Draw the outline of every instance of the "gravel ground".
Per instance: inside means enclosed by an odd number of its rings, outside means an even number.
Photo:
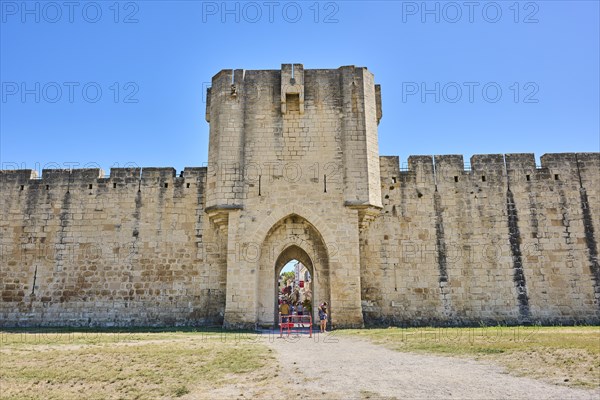
[[[285,388],[280,394],[285,398],[356,399],[585,399],[600,400],[600,390],[573,389],[554,385],[532,379],[508,375],[502,367],[467,359],[397,352],[360,339],[335,336],[316,336],[312,339],[306,337],[283,339],[265,335],[267,343],[277,354],[281,368],[273,382]],[[272,391],[264,395],[278,397]]]

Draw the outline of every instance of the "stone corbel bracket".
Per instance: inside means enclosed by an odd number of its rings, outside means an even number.
[[[381,213],[382,207],[366,204],[358,202],[353,202],[347,201],[343,204],[349,208],[358,210],[359,224],[359,231],[361,232],[367,229],[370,223],[378,217]]]
[[[231,211],[244,209],[242,206],[234,205],[220,205],[216,206],[207,207],[205,210],[213,224],[218,227],[221,232],[227,235],[227,231],[229,218],[229,214]]]

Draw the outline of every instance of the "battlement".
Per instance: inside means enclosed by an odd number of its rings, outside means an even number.
[[[28,182],[26,181],[37,179],[38,176],[36,170],[26,169],[20,170],[0,170],[0,182],[10,182],[17,183]]]
[[[473,155],[470,159],[470,163],[465,165],[462,155],[427,155],[409,156],[407,169],[401,169],[398,157],[392,156],[380,156],[382,178],[397,177],[403,181],[428,181],[440,183],[453,181],[457,182],[463,179],[485,181],[502,179],[531,181],[536,180],[554,180],[575,183],[591,181],[593,177],[600,175],[600,153],[560,153],[546,154],[541,157],[541,166],[536,166],[535,155],[531,153],[516,153],[514,154],[499,154]]]
[[[44,169],[40,177],[35,170],[28,169],[18,170],[0,170],[0,186],[7,188],[18,185],[22,191],[30,186],[35,187],[45,186],[46,190],[58,187],[67,187],[71,188],[84,187],[91,190],[95,184],[117,187],[132,184],[142,187],[150,187],[154,186],[168,188],[169,184],[181,185],[185,183],[205,181],[207,167],[186,167],[177,177],[175,169],[170,167],[164,168],[149,167],[143,168],[135,168],[111,168],[109,176],[105,176],[103,170],[97,168],[89,169]]]

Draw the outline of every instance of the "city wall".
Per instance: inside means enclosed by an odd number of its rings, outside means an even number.
[[[600,153],[545,154],[538,168],[533,154],[474,155],[467,170],[461,155],[410,156],[407,170],[401,169],[398,157],[379,156],[377,125],[382,117],[381,88],[366,67],[305,70],[302,64],[283,64],[280,70],[223,70],[215,75],[207,93],[206,119],[210,124],[208,167],[186,168],[179,174],[172,168],[113,168],[107,178],[100,169],[44,170],[39,178],[32,170],[0,170],[0,326],[99,326],[103,327],[209,325],[244,328],[273,324],[277,310],[275,281],[282,267],[291,260],[301,260],[312,273],[315,300],[330,303],[330,321],[334,327],[373,325],[458,325],[540,323],[600,323],[600,269],[597,263],[600,226]]]
[[[399,325],[502,323],[598,323],[600,312],[600,272],[598,266],[598,231],[600,227],[600,153],[569,154],[547,154],[541,157],[541,168],[536,167],[534,154],[476,155],[470,159],[471,170],[465,171],[461,155],[410,157],[408,171],[400,171],[398,157],[381,157],[382,213],[361,236],[361,253],[365,255],[361,264],[363,311],[367,322]]]
[[[400,170],[398,157],[380,157],[383,210],[360,234],[362,310],[366,324],[422,325],[426,324],[463,325],[483,323],[598,323],[600,311],[600,275],[597,250],[600,225],[600,155],[594,152],[542,155],[540,167],[536,167],[533,154],[475,155],[470,159],[471,170],[465,170],[462,155],[410,156],[407,170]],[[202,325],[222,323],[225,304],[226,276],[224,254],[227,244],[219,242],[219,235],[202,234],[219,228],[203,229],[206,168],[187,168],[177,177],[173,168],[112,169],[109,177],[102,177],[100,169],[72,170],[44,170],[40,179],[30,170],[4,171],[0,172],[0,252],[1,326],[133,326]],[[239,259],[250,256],[240,251]]]
[[[31,170],[4,171],[0,172],[0,289],[1,293],[0,322],[1,326],[83,326],[188,325],[218,323],[222,318],[224,303],[224,272],[218,268],[221,250],[215,241],[205,247],[203,237],[205,168],[186,168],[179,177],[172,168],[111,169],[110,177],[103,178],[99,169],[63,170],[44,170],[39,180]]]

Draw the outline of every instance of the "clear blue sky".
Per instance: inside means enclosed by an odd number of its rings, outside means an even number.
[[[303,63],[306,68],[334,68],[351,64],[368,67],[382,86],[384,116],[379,127],[379,146],[381,155],[399,155],[403,164],[410,154],[464,154],[466,161],[472,154],[534,152],[538,156],[551,152],[600,151],[599,124],[599,1],[475,2],[472,7],[460,2],[421,2],[374,2],[352,1],[328,2],[231,2],[227,3],[194,1],[150,1],[128,2],[76,2],[66,7],[63,2],[1,1],[0,69],[2,88],[0,119],[0,159],[3,169],[98,165],[107,172],[112,165],[173,166],[179,171],[186,166],[201,166],[207,161],[208,125],[204,120],[204,92],[213,75],[223,68],[278,69],[282,63]],[[422,88],[430,91],[422,98]]]
[[[285,272],[293,272],[295,266],[298,261],[296,260],[292,260],[286,264],[282,269],[280,273],[280,275],[284,273]]]

